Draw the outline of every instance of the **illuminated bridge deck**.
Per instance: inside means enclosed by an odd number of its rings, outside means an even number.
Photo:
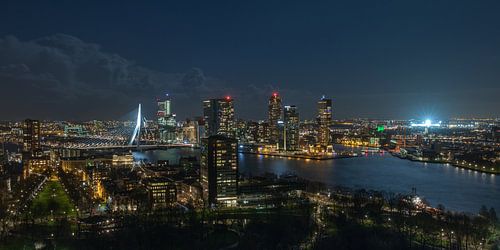
[[[178,148],[197,148],[197,146],[193,144],[161,144],[149,145],[145,144],[147,145],[139,145],[141,146],[133,145],[104,145],[94,146],[92,145],[86,146],[64,147],[67,148],[71,149],[88,150],[108,150],[117,149],[115,150],[124,149],[130,149],[151,150],[163,149]]]

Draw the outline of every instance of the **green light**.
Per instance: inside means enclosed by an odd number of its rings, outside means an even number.
[[[383,132],[385,129],[386,128],[382,125],[379,125],[377,128],[377,132]]]

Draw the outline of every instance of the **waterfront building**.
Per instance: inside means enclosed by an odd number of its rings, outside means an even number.
[[[200,170],[200,183],[202,184],[204,201],[207,206],[220,206],[224,207],[231,206],[229,207],[236,206],[237,200],[238,179],[237,140],[235,139],[220,135],[216,135],[202,139]]]
[[[322,146],[326,147],[330,145],[331,144],[330,135],[330,127],[332,123],[332,100],[328,99],[323,96],[318,102],[318,112],[317,119],[319,131],[318,132],[318,143]]]
[[[256,141],[259,143],[268,143],[269,141],[269,123],[265,121],[259,121],[257,125],[257,130]]]
[[[115,167],[125,167],[129,168],[133,166],[134,162],[133,155],[130,153],[126,153],[128,154],[113,154],[112,159],[112,166]]]
[[[244,133],[243,131],[242,139],[239,139],[240,143],[242,141],[246,143],[258,143],[258,136],[259,138],[258,130],[258,126],[259,128],[258,122],[252,121],[243,122],[245,123]]]
[[[274,144],[280,143],[279,142],[280,138],[280,134],[279,123],[282,119],[282,102],[281,98],[277,92],[274,92],[269,99],[268,106],[269,138],[269,143]]]
[[[36,120],[34,120],[26,119],[23,124],[23,152],[26,156],[30,157],[34,157],[41,156],[42,151],[41,150],[41,146],[40,142],[41,138],[40,133],[40,121]]]
[[[293,105],[289,106],[285,106],[283,115],[284,121],[283,146],[285,151],[294,151],[299,150],[299,136],[300,122],[298,110],[296,106]]]
[[[303,180],[296,179],[291,179],[286,176],[283,178],[279,178],[275,175],[269,173],[263,176],[253,177],[242,179],[239,184],[239,191],[238,203],[240,207],[253,208],[270,208],[279,206],[285,202],[288,203],[301,202],[297,197],[297,192],[305,189],[307,183]]]
[[[248,133],[248,122],[240,119],[236,121],[236,134],[235,132],[236,137],[235,138],[241,143],[247,143],[249,142]]]
[[[229,137],[234,138],[236,129],[235,127],[234,106],[233,99],[228,96],[220,99],[211,99],[203,101],[203,107],[205,123],[205,135],[208,136],[219,135],[223,135]]]

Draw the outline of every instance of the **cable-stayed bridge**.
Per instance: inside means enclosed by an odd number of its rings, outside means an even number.
[[[97,134],[82,136],[77,136],[69,138],[67,143],[63,143],[65,148],[82,149],[97,149],[137,149],[142,150],[175,148],[182,147],[194,147],[194,144],[175,143],[173,144],[161,144],[157,138],[156,128],[148,122],[142,114],[142,105],[139,104],[136,117],[134,122],[122,122],[110,125],[103,131]]]

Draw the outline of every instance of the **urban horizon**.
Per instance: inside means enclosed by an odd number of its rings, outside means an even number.
[[[346,117],[336,117],[334,107],[333,120],[354,120],[358,119],[375,120],[407,120],[424,121],[428,119],[435,121],[444,121],[458,119],[489,119],[498,120],[500,117],[492,115],[490,116],[448,116],[436,115],[436,112],[430,112],[408,117],[395,117],[391,118],[383,117],[362,117],[358,116]],[[99,119],[95,118],[85,119],[76,119],[72,118],[68,119],[57,119],[32,116],[26,116],[15,119],[4,119],[3,122],[14,121],[20,121],[26,119],[36,119],[48,121],[61,121],[82,122],[96,120],[110,121],[114,120],[125,121],[135,120],[133,113],[137,112],[137,108],[125,112],[121,115],[109,115],[113,118]],[[187,114],[180,114],[179,119],[182,120],[191,120],[202,116],[201,104],[205,100],[221,98],[226,98],[228,97],[235,100],[235,109],[242,104],[234,96],[228,95],[222,95],[217,97],[204,99],[200,99],[199,103],[200,103],[199,113],[193,115]],[[156,113],[152,111],[156,108],[152,103],[156,103],[159,99],[167,99],[164,97],[160,97],[156,96],[149,102],[135,104],[135,105],[140,104],[144,107],[145,105],[146,112],[148,119],[155,120]],[[288,105],[297,106],[298,109],[302,111],[301,113],[308,116],[302,120],[314,120],[315,118],[314,111],[310,112],[303,112],[300,107],[291,102],[286,104]],[[238,119],[258,121],[266,120],[266,116],[261,116],[258,118],[244,118],[248,116],[244,116],[235,111],[235,117]],[[169,94],[165,94],[172,102],[172,108],[175,112],[176,105],[175,104],[175,97],[173,97]],[[276,91],[272,91],[268,93],[271,95],[275,93],[280,94]],[[325,95],[321,95],[317,100],[325,97]],[[335,108],[335,102],[332,98],[333,104]],[[265,111],[264,107],[261,111]]]
[[[7,0],[0,5],[0,223],[0,249],[71,250],[114,249],[298,249],[395,250],[406,249],[489,250],[500,249],[500,142],[500,1],[433,0],[415,1],[236,1],[36,1]]]

